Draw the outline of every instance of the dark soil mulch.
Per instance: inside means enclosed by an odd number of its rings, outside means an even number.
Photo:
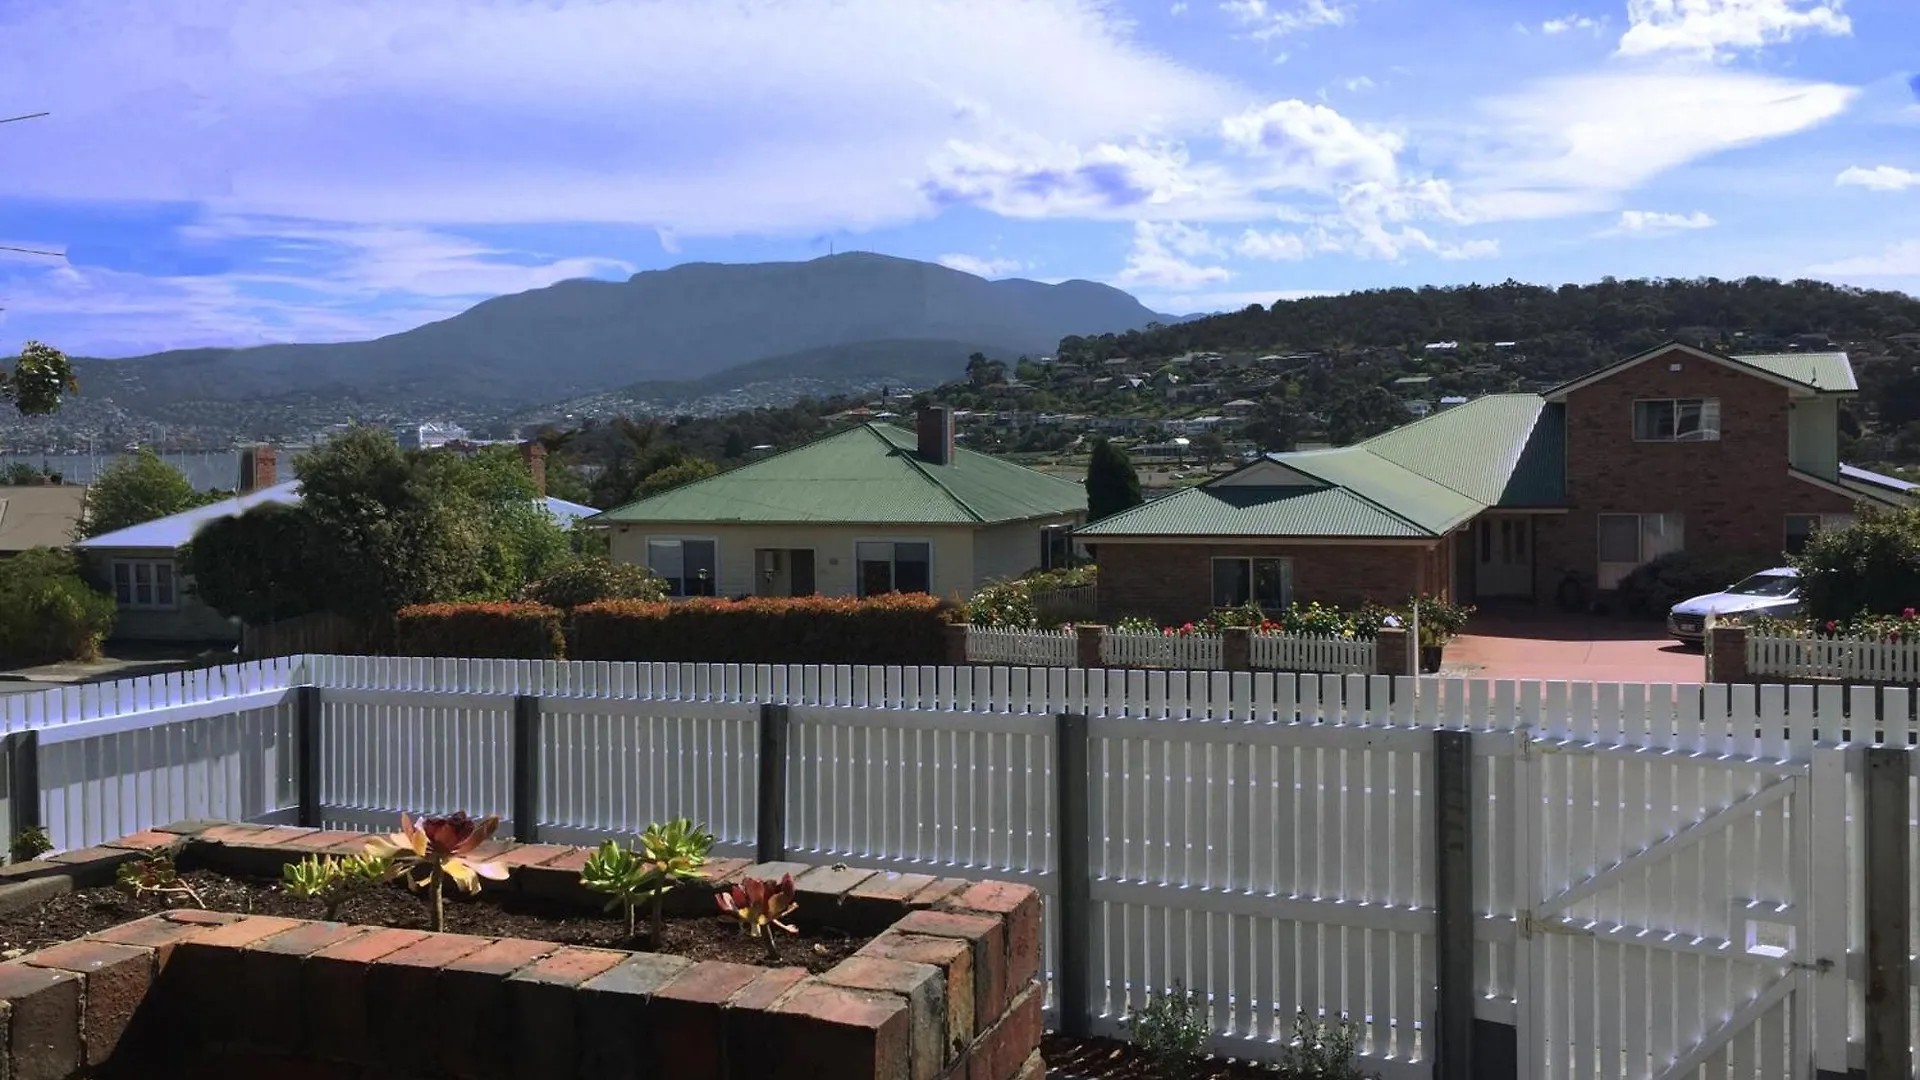
[[[1044,1035],[1041,1050],[1048,1067],[1048,1076],[1061,1080],[1163,1080],[1162,1074],[1155,1071],[1144,1053],[1126,1042],[1102,1038],[1074,1039],[1055,1033]],[[1275,1080],[1276,1072],[1266,1065],[1218,1059],[1209,1059],[1200,1063],[1188,1080]]]
[[[744,937],[736,923],[723,915],[668,917],[661,946],[648,939],[643,913],[640,939],[629,939],[621,912],[604,913],[503,890],[467,898],[450,889],[446,902],[447,931],[480,936],[524,938],[570,945],[669,953],[698,960],[719,960],[766,966],[803,966],[816,973],[825,971],[871,940],[871,935],[849,935],[826,928],[802,928],[799,935],[780,934],[778,963],[767,960],[763,943]],[[0,958],[9,958],[172,908],[195,905],[154,896],[131,897],[110,886],[68,893],[15,913],[0,914]],[[320,904],[288,895],[275,880],[237,878],[199,869],[182,875],[209,910],[310,919],[325,918]],[[337,914],[341,922],[427,930],[430,923],[427,898],[398,884],[373,888],[348,900]]]

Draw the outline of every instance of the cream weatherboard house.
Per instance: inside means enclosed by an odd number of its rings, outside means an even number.
[[[876,422],[854,427],[733,470],[606,511],[588,523],[608,528],[613,559],[648,567],[666,580],[675,596],[866,596],[889,592],[922,592],[962,598],[987,581],[1065,563],[1072,528],[1083,520],[1087,503],[1082,485],[957,447],[949,409],[921,410],[915,432]]]

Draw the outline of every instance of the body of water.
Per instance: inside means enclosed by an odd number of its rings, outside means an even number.
[[[239,482],[239,454],[232,450],[182,453],[162,453],[160,457],[180,469],[197,490],[234,490]],[[0,453],[0,468],[18,461],[59,473],[67,483],[89,484],[118,456],[113,454],[70,455],[18,453]],[[281,447],[277,460],[277,473],[280,480],[293,479],[290,452]]]

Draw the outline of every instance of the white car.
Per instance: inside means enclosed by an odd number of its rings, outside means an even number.
[[[1784,618],[1797,617],[1803,610],[1797,569],[1783,567],[1761,571],[1719,592],[1694,597],[1674,605],[1669,612],[1668,627],[1670,635],[1685,643],[1694,644],[1704,641],[1706,617],[1741,614]]]

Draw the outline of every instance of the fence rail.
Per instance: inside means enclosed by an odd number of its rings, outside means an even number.
[[[1007,664],[1029,666],[1071,666],[1076,662],[1078,635],[1072,630],[1039,630],[969,627],[966,633],[967,658],[970,663],[985,664]]]
[[[1852,638],[1832,635],[1776,636],[1747,634],[1747,670],[1750,675],[1862,682],[1920,684],[1920,642]]]
[[[1260,670],[1349,674],[1372,674],[1378,670],[1375,641],[1326,636],[1304,635],[1254,634],[1249,637],[1251,666]]]
[[[1102,662],[1117,666],[1193,670],[1218,670],[1224,666],[1223,638],[1212,635],[1170,635],[1156,632],[1134,633],[1109,630],[1102,636],[1101,655]]]
[[[1024,881],[1045,896],[1050,1001],[1064,1026],[1123,1035],[1127,1016],[1176,982],[1198,991],[1216,1049],[1259,1059],[1277,1054],[1296,1010],[1356,1020],[1367,1070],[1398,1080],[1459,1066],[1461,1009],[1473,1040],[1506,1031],[1516,1066],[1476,1049],[1471,1076],[1771,1078],[1887,1061],[1920,1040],[1911,1009],[1912,943],[1875,934],[1891,905],[1920,919],[1916,696],[1907,688],[1549,683],[1206,671],[728,666],[300,657],[278,666],[238,666],[174,683],[110,686],[7,711],[8,780],[8,821],[45,820],[60,848],[81,847],[177,817],[224,816],[368,829],[389,826],[399,810],[501,813],[520,838],[586,843],[684,813],[709,823],[725,853]],[[760,792],[782,792],[783,814],[766,814]]]

